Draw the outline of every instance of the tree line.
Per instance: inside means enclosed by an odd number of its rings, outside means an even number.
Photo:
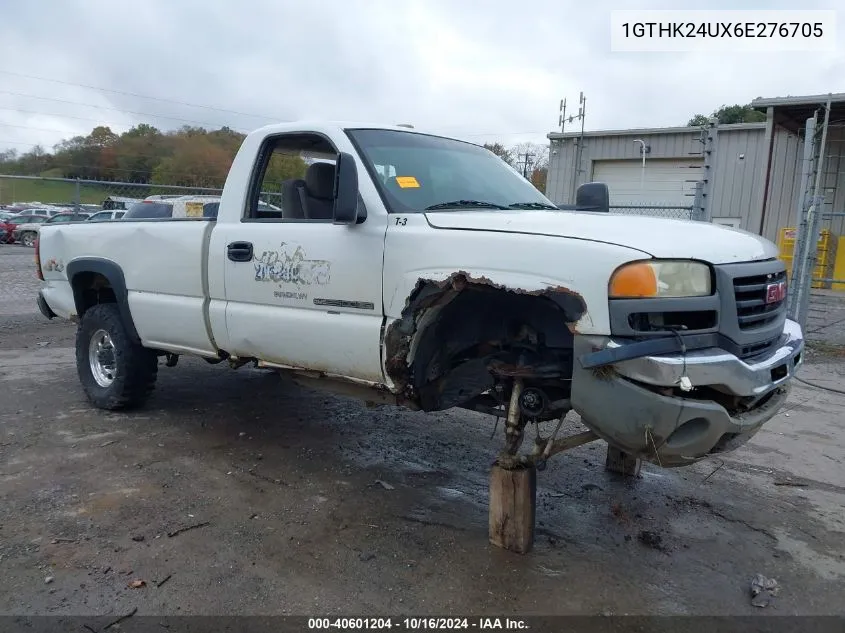
[[[200,187],[222,187],[229,169],[245,135],[226,127],[211,131],[201,127],[184,126],[174,131],[163,131],[148,124],[139,124],[121,134],[116,134],[108,126],[97,126],[86,136],[76,136],[58,143],[50,153],[38,145],[23,154],[13,149],[0,152],[0,173],[15,175],[30,175]],[[297,156],[284,157],[276,155],[269,170],[280,180],[303,177],[306,166],[305,162]]]

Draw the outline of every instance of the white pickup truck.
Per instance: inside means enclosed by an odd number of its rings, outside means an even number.
[[[740,446],[781,409],[804,347],[801,327],[786,317],[786,273],[773,244],[753,234],[705,223],[607,214],[607,187],[593,182],[579,190],[583,211],[559,209],[502,160],[480,146],[402,127],[319,122],[271,125],[247,136],[230,169],[216,216],[43,226],[35,255],[42,284],[37,301],[43,314],[78,321],[77,366],[83,389],[94,406],[107,409],[140,406],[153,389],[160,358],[171,367],[183,353],[238,367],[247,363],[288,373],[297,379],[361,397],[427,411],[461,407],[506,417],[504,457],[544,464],[549,455],[579,443],[555,437],[561,424],[527,456],[518,453],[526,425],[560,420],[572,409],[580,415],[590,439],[601,438],[619,453],[670,468]],[[296,154],[310,163],[303,179],[284,179],[279,166]]]

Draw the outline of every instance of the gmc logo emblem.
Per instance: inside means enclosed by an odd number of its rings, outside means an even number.
[[[776,283],[768,284],[766,288],[766,303],[769,304],[779,302],[786,298],[787,290],[787,285],[785,281],[783,281]]]

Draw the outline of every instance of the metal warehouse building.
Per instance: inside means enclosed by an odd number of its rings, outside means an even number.
[[[556,204],[573,204],[576,186],[589,181],[602,181],[609,185],[612,207],[639,207],[647,214],[650,207],[692,208],[697,182],[706,182],[706,217],[713,222],[734,226],[760,234],[775,241],[781,227],[797,227],[802,213],[801,206],[809,189],[811,194],[815,171],[820,169],[824,210],[828,214],[845,211],[845,161],[845,94],[758,99],[751,104],[767,115],[766,122],[720,125],[713,130],[689,127],[617,130],[550,134],[550,161],[546,194]],[[816,131],[820,130],[828,104],[827,133],[821,144],[816,136],[806,157],[804,138],[808,118],[817,117]],[[829,216],[825,228],[835,235],[845,235],[844,217]],[[814,163],[808,180],[805,174],[808,163]],[[712,133],[712,143],[708,146],[707,135]]]

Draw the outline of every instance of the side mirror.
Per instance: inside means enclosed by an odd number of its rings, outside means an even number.
[[[334,192],[333,224],[355,224],[357,220],[359,195],[357,169],[354,157],[348,153],[341,152],[337,157]]]
[[[580,185],[576,191],[576,210],[584,211],[609,212],[609,190],[606,183],[598,182],[591,182]]]

